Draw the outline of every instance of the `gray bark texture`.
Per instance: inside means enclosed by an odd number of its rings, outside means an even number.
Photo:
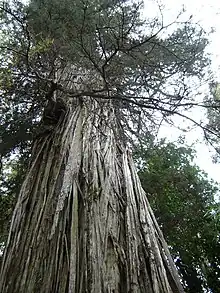
[[[155,219],[139,180],[133,161],[129,152],[120,140],[115,115],[110,101],[96,101],[91,98],[83,99],[82,96],[81,101],[68,103],[66,111],[52,129],[38,136],[34,143],[30,168],[24,181],[14,213],[7,245],[4,256],[1,272],[0,293],[7,293],[146,293],[178,293],[183,292],[176,270],[161,232]]]

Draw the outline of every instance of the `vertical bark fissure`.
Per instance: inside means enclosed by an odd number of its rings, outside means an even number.
[[[91,98],[78,103],[70,103],[68,111],[61,121],[57,124],[52,132],[37,139],[34,146],[32,164],[22,187],[14,214],[10,233],[2,268],[1,292],[6,293],[33,293],[38,292],[81,293],[85,292],[92,293],[130,293],[134,292],[165,293],[183,292],[167,247],[150,208],[146,196],[141,187],[131,156],[124,146],[117,137],[117,130],[114,112],[109,103],[102,101],[98,103]],[[19,266],[18,274],[14,274],[14,266]]]

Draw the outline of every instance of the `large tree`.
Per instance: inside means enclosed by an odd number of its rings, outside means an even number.
[[[129,1],[81,1],[34,0],[26,7],[16,0],[11,6],[7,3],[2,4],[2,24],[1,57],[3,61],[1,69],[2,125],[1,131],[2,141],[1,160],[13,151],[23,158],[30,147],[31,136],[33,141],[29,167],[20,192],[14,212],[1,270],[1,292],[147,292],[157,293],[183,292],[176,270],[163,237],[141,186],[128,148],[134,135],[139,138],[162,120],[167,120],[172,113],[184,116],[178,108],[188,108],[193,105],[187,81],[203,77],[202,68],[208,63],[203,51],[207,42],[200,30],[186,22],[170,34],[161,34],[168,26],[156,18],[143,21],[140,16],[141,3]]]

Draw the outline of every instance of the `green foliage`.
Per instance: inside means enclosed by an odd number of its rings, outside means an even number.
[[[220,84],[217,82],[214,82],[210,83],[210,95],[206,100],[207,113],[207,117],[208,121],[206,126],[209,131],[206,136],[206,140],[211,144],[215,151],[214,155],[213,156],[213,160],[215,163],[219,163],[220,155],[220,149],[219,145],[220,141]]]
[[[2,99],[0,133],[2,144],[0,151],[1,158],[24,147],[28,147],[35,134],[36,127],[42,114],[46,101],[46,97],[51,85],[51,81],[55,81],[55,75],[58,65],[60,70],[71,64],[77,76],[83,72],[88,76],[85,80],[85,89],[91,93],[100,92],[99,98],[112,97],[116,113],[127,134],[131,133],[139,135],[155,125],[158,115],[170,114],[183,97],[178,96],[184,90],[188,100],[188,93],[186,89],[185,78],[195,76],[202,77],[203,70],[209,62],[203,51],[207,43],[206,35],[202,30],[189,22],[177,26],[176,30],[165,38],[160,35],[169,25],[163,27],[163,23],[156,19],[145,21],[141,18],[140,13],[142,6],[142,2],[116,0],[108,1],[104,0],[84,1],[32,0],[28,6],[23,5],[21,1],[1,1],[0,25],[2,30],[0,40],[0,98]],[[64,92],[69,90],[62,85]]]
[[[30,57],[37,55],[35,54],[40,54],[45,53],[49,51],[54,42],[54,40],[53,39],[45,38],[46,39],[39,40],[34,47],[33,45],[31,49],[30,47],[29,57],[32,58]]]
[[[181,101],[189,102],[193,97],[189,97],[188,78],[203,77],[203,70],[209,63],[204,51],[208,39],[202,30],[188,22],[180,26],[164,39],[160,34],[165,28],[161,22],[156,20],[144,22],[140,15],[141,3],[133,1],[113,0],[74,1],[70,0],[32,0],[29,6],[25,6],[19,1],[1,1],[0,29],[0,98],[2,103],[0,110],[0,136],[1,142],[0,153],[1,159],[4,164],[0,181],[2,218],[0,219],[2,235],[1,243],[5,241],[11,211],[27,165],[32,142],[46,102],[46,97],[52,81],[56,81],[55,76],[58,64],[61,71],[71,64],[78,75],[85,72],[88,76],[84,83],[85,92],[90,91],[90,96],[96,91],[102,94],[95,99],[110,98],[119,122],[125,130],[125,134],[141,135],[156,124],[158,118],[173,114],[178,108]],[[218,188],[207,180],[199,168],[188,163],[193,157],[193,150],[186,148],[177,148],[172,144],[165,146],[163,142],[156,146],[150,142],[151,147],[141,151],[141,177],[159,221],[176,256],[181,256],[181,261],[192,268],[192,264],[205,275],[207,281],[213,277],[212,268],[215,272],[216,258],[211,251],[217,241],[213,228],[213,219],[217,214],[212,197]],[[205,269],[203,269],[198,259],[201,253]],[[63,91],[66,96],[69,89],[64,87]],[[216,230],[219,226],[219,222],[215,220]],[[196,219],[191,219],[192,214],[196,215]],[[87,96],[82,91],[81,96]],[[6,164],[6,158],[11,162]],[[16,154],[16,161],[12,155]],[[202,219],[202,225],[198,219]]]
[[[22,156],[17,157],[14,155],[9,161],[7,158],[7,162],[8,163],[4,162],[4,168],[0,175],[0,250],[2,251],[5,245],[7,238],[12,214],[21,185],[24,178],[25,173],[27,166],[28,159],[27,154],[22,153]]]
[[[157,219],[161,227],[167,241],[171,248],[172,253],[178,267],[185,283],[187,292],[203,292],[203,288],[208,288],[217,293],[220,286],[219,261],[220,249],[219,234],[220,230],[219,211],[219,204],[215,202],[214,196],[219,195],[219,185],[213,181],[208,179],[206,174],[193,163],[193,159],[195,155],[193,148],[169,142],[162,140],[156,143],[148,139],[145,145],[136,152],[136,157],[139,168],[139,175]]]
[[[26,26],[25,13],[25,8],[20,1],[16,1],[10,7],[10,2],[1,1],[1,13],[0,26],[2,30],[1,34],[0,43],[0,97],[1,101],[0,114],[0,138],[1,142],[0,149],[0,159],[8,157],[13,153],[22,153],[29,149],[32,140],[34,136],[34,132],[39,120],[44,102],[43,95],[47,89],[44,82],[36,78],[36,72],[34,72],[29,62],[29,54],[33,60],[33,55],[45,51],[50,44],[52,40],[44,40],[44,42],[31,46],[30,36]],[[36,62],[34,71],[39,67]]]
[[[54,40],[51,49],[52,55],[62,57],[63,63],[71,62],[78,69],[82,68],[96,76],[98,80],[102,79],[110,91],[120,87],[121,93],[131,95],[132,91],[136,95],[146,89],[155,91],[155,86],[159,90],[172,75],[176,85],[179,78],[193,75],[201,77],[204,69],[210,61],[204,54],[204,49],[208,42],[203,30],[189,23],[184,24],[166,38],[162,38],[159,33],[166,29],[159,20],[145,21],[140,17],[141,2],[135,1],[122,1],[118,0],[110,1],[103,0],[89,1],[78,0],[74,2],[67,0],[61,2],[56,0],[32,0],[28,9],[28,26],[33,35],[36,42],[46,39]]]

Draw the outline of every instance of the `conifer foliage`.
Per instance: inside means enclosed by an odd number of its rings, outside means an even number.
[[[1,2],[1,56],[2,62],[0,76],[2,105],[1,116],[2,161],[13,153],[19,160],[30,156],[28,169],[17,200],[2,263],[0,292],[29,292],[147,292],[157,293],[183,292],[176,270],[165,242],[140,183],[128,147],[134,135],[139,138],[147,131],[152,130],[158,122],[174,114],[182,115],[180,109],[190,108],[191,94],[188,84],[189,78],[203,78],[202,68],[209,63],[203,52],[207,42],[202,32],[188,22],[182,23],[172,34],[161,34],[172,24],[163,24],[163,18],[143,20],[140,15],[142,3],[131,1],[110,1],[32,0],[26,7],[18,1]]]

